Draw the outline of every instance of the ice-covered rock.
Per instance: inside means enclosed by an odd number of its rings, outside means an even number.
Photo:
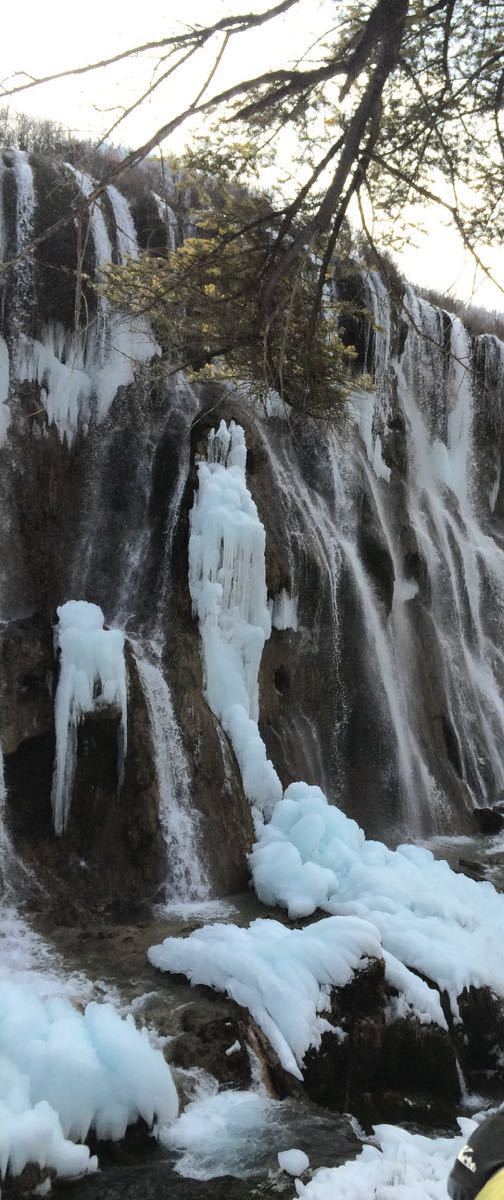
[[[288,788],[268,824],[264,824],[250,858],[255,889],[262,902],[285,906],[291,917],[308,916],[318,908],[333,914],[359,916],[375,926],[382,941],[388,982],[406,997],[408,1008],[422,1021],[432,1021],[447,1028],[437,992],[413,974],[410,968],[433,981],[439,990],[448,993],[454,1017],[458,1017],[458,998],[465,988],[489,988],[504,999],[504,970],[499,942],[504,922],[504,898],[489,882],[477,882],[453,871],[444,860],[436,860],[430,850],[407,844],[391,850],[378,841],[367,840],[359,826],[328,802],[319,788],[296,782]]]
[[[322,920],[302,930],[290,929],[274,920],[256,919],[247,929],[232,925],[210,925],[195,931],[187,938],[169,938],[148,952],[151,963],[162,970],[186,974],[192,984],[204,984],[225,992],[240,1005],[247,1008],[274,1048],[283,1067],[297,1078],[302,1079],[301,1066],[309,1046],[319,1047],[323,1031],[333,1028],[320,1014],[330,1008],[331,987],[344,987],[368,957],[380,957],[381,947],[377,930],[367,922],[355,917],[335,917]]]

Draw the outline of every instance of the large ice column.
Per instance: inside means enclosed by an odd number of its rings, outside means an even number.
[[[240,767],[245,792],[249,800],[268,816],[282,793],[280,781],[269,759],[257,725],[259,712],[258,677],[263,646],[271,631],[271,617],[268,609],[265,576],[265,532],[246,482],[245,469],[246,449],[243,429],[232,421],[229,429],[223,420],[218,429],[209,435],[208,461],[198,463],[199,485],[191,514],[191,531],[189,545],[189,588],[201,632],[206,699],[230,739]]]
[[[119,776],[121,780],[127,741],[127,690],[123,632],[117,629],[105,630],[103,613],[98,606],[82,601],[69,601],[57,609],[59,621],[55,631],[55,643],[60,652],[60,672],[55,703],[56,753],[53,778],[52,799],[55,833],[60,836],[64,831],[69,817],[76,763],[77,739],[77,726],[84,715],[106,706],[114,706],[122,714],[118,752]]]

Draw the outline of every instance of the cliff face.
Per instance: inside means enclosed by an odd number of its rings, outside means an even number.
[[[16,850],[55,899],[71,893],[75,903],[140,903],[166,895],[228,893],[245,887],[252,823],[233,752],[204,698],[199,638],[188,589],[189,515],[197,482],[195,463],[218,420],[233,418],[246,429],[248,483],[266,531],[267,584],[273,607],[273,630],[263,655],[260,678],[260,728],[284,787],[296,778],[319,784],[372,835],[390,839],[472,828],[472,808],[492,803],[504,786],[504,659],[501,652],[504,590],[503,516],[500,445],[504,346],[489,336],[472,341],[461,326],[408,291],[402,312],[394,311],[378,276],[362,276],[359,287],[375,322],[354,330],[362,371],[375,376],[373,385],[358,376],[349,418],[337,432],[289,419],[273,399],[270,416],[254,410],[233,392],[163,376],[152,331],[112,311],[83,284],[84,334],[73,334],[77,231],[70,221],[16,265],[4,284],[0,385],[0,732],[7,790],[6,819]],[[55,738],[53,701],[58,672],[52,634],[57,606],[72,597],[100,604],[107,624],[126,629],[129,736],[124,785],[118,793],[116,751],[117,715],[112,709],[88,718],[79,728],[77,773],[68,830],[57,840],[52,830],[50,797]],[[3,158],[0,240],[5,261],[62,216],[87,179],[65,167],[6,151]],[[173,179],[167,207],[145,192],[126,199],[110,188],[91,220],[83,273],[91,276],[103,262],[182,235],[188,211]],[[191,860],[201,863],[197,883]]]

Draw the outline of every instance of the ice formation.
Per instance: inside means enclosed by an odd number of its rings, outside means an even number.
[[[55,832],[60,836],[64,831],[69,817],[76,763],[77,739],[77,727],[83,715],[112,704],[121,713],[121,722],[118,752],[118,773],[121,780],[127,741],[127,690],[123,632],[117,629],[105,630],[103,613],[98,606],[81,600],[67,602],[57,609],[59,622],[55,629],[55,643],[60,652],[60,670],[55,702],[56,749],[53,779],[52,798]]]
[[[504,917],[504,899],[489,882],[477,882],[453,871],[445,861],[435,859],[429,850],[409,844],[390,850],[380,842],[368,840],[357,824],[328,802],[319,788],[300,783],[290,785],[268,824],[264,824],[250,858],[255,889],[263,903],[284,905],[292,917],[307,916],[318,908],[333,914],[354,914],[374,924],[383,945],[389,982],[401,992],[418,1016],[445,1025],[437,993],[412,974],[408,967],[416,970],[447,992],[454,1015],[458,1015],[457,998],[465,987],[489,987],[504,998],[504,967],[500,948]]]
[[[266,752],[258,727],[258,675],[263,646],[271,631],[271,617],[268,609],[265,576],[265,531],[246,483],[245,471],[246,449],[243,429],[232,421],[229,427],[222,420],[219,429],[209,435],[208,460],[198,463],[199,485],[191,514],[191,529],[189,545],[189,587],[201,634],[206,698],[230,739],[240,767],[245,793],[253,805],[267,815],[282,795],[281,784]]]
[[[109,1004],[89,1003],[82,1014],[65,998],[53,996],[43,1001],[32,989],[8,981],[0,982],[0,1174],[18,1174],[29,1161],[53,1168],[60,1175],[73,1176],[97,1169],[97,1161],[85,1146],[75,1146],[73,1141],[83,1141],[92,1128],[99,1139],[118,1140],[124,1136],[127,1126],[142,1117],[150,1127],[156,1118],[169,1123],[177,1116],[178,1100],[170,1070],[161,1053],[150,1045],[146,1030],[138,1031],[131,1017],[122,1019]]]
[[[289,1150],[278,1153],[278,1162],[281,1169],[289,1174],[293,1176],[300,1176],[309,1168],[309,1159],[306,1153],[298,1149],[293,1148]]]
[[[111,308],[105,297],[98,295],[95,325],[85,333],[66,329],[58,322],[49,322],[42,327],[38,339],[21,332],[13,347],[13,372],[19,381],[37,382],[41,389],[40,397],[50,423],[55,425],[61,438],[71,444],[78,430],[86,428],[92,414],[100,421],[105,419],[119,388],[133,382],[138,365],[147,362],[160,352],[147,319],[141,316],[136,318]],[[118,257],[121,263],[140,255],[135,228],[127,200],[115,187],[106,188],[114,216]],[[90,208],[90,226],[95,256],[97,280],[106,264],[112,260],[112,247],[101,202],[97,200]],[[26,240],[26,229],[33,218],[35,200],[30,167],[23,158],[15,160],[22,187],[19,200],[18,241]],[[94,181],[86,174],[67,164],[83,195],[89,197],[94,189]],[[6,371],[0,342],[0,441],[4,422],[2,395]],[[28,261],[23,269],[26,277]],[[19,284],[22,293],[23,279]]]
[[[324,1031],[332,1028],[320,1014],[329,1009],[331,988],[345,986],[367,957],[380,957],[381,945],[377,929],[358,917],[325,918],[302,930],[290,929],[275,920],[257,919],[247,929],[232,925],[210,925],[195,931],[186,938],[168,938],[160,945],[151,947],[148,953],[151,963],[162,970],[186,974],[192,984],[200,983],[224,991],[239,1004],[248,1009],[275,1049],[284,1068],[302,1080],[301,1066],[308,1047],[319,1045]]]
[[[336,1168],[320,1168],[306,1185],[296,1182],[297,1194],[307,1200],[369,1200],[370,1196],[382,1200],[446,1200],[447,1192],[446,1181],[457,1155],[476,1126],[474,1121],[462,1118],[458,1121],[463,1134],[452,1138],[436,1138],[424,1136],[392,1125],[375,1126],[375,1145],[365,1145],[357,1158]]]

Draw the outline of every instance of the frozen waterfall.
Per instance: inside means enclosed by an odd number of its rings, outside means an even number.
[[[238,760],[247,797],[261,812],[270,813],[282,793],[281,784],[266,752],[257,724],[259,712],[258,683],[259,667],[265,640],[271,634],[271,617],[268,609],[265,576],[265,532],[246,483],[245,471],[246,449],[243,429],[231,421],[229,429],[223,420],[217,431],[211,431],[208,441],[208,460],[198,463],[199,485],[192,510],[189,549],[189,584],[194,611],[198,618],[202,644],[206,696],[210,707],[228,735]]]
[[[108,706],[115,708],[121,714],[121,721],[118,754],[118,778],[121,785],[127,738],[127,692],[124,653],[124,634],[119,629],[105,630],[103,613],[96,605],[81,601],[69,601],[58,608],[59,623],[55,631],[55,643],[60,652],[60,669],[55,704],[56,750],[53,780],[52,799],[55,833],[60,836],[66,828],[70,811],[77,756],[77,726],[84,715]]]

